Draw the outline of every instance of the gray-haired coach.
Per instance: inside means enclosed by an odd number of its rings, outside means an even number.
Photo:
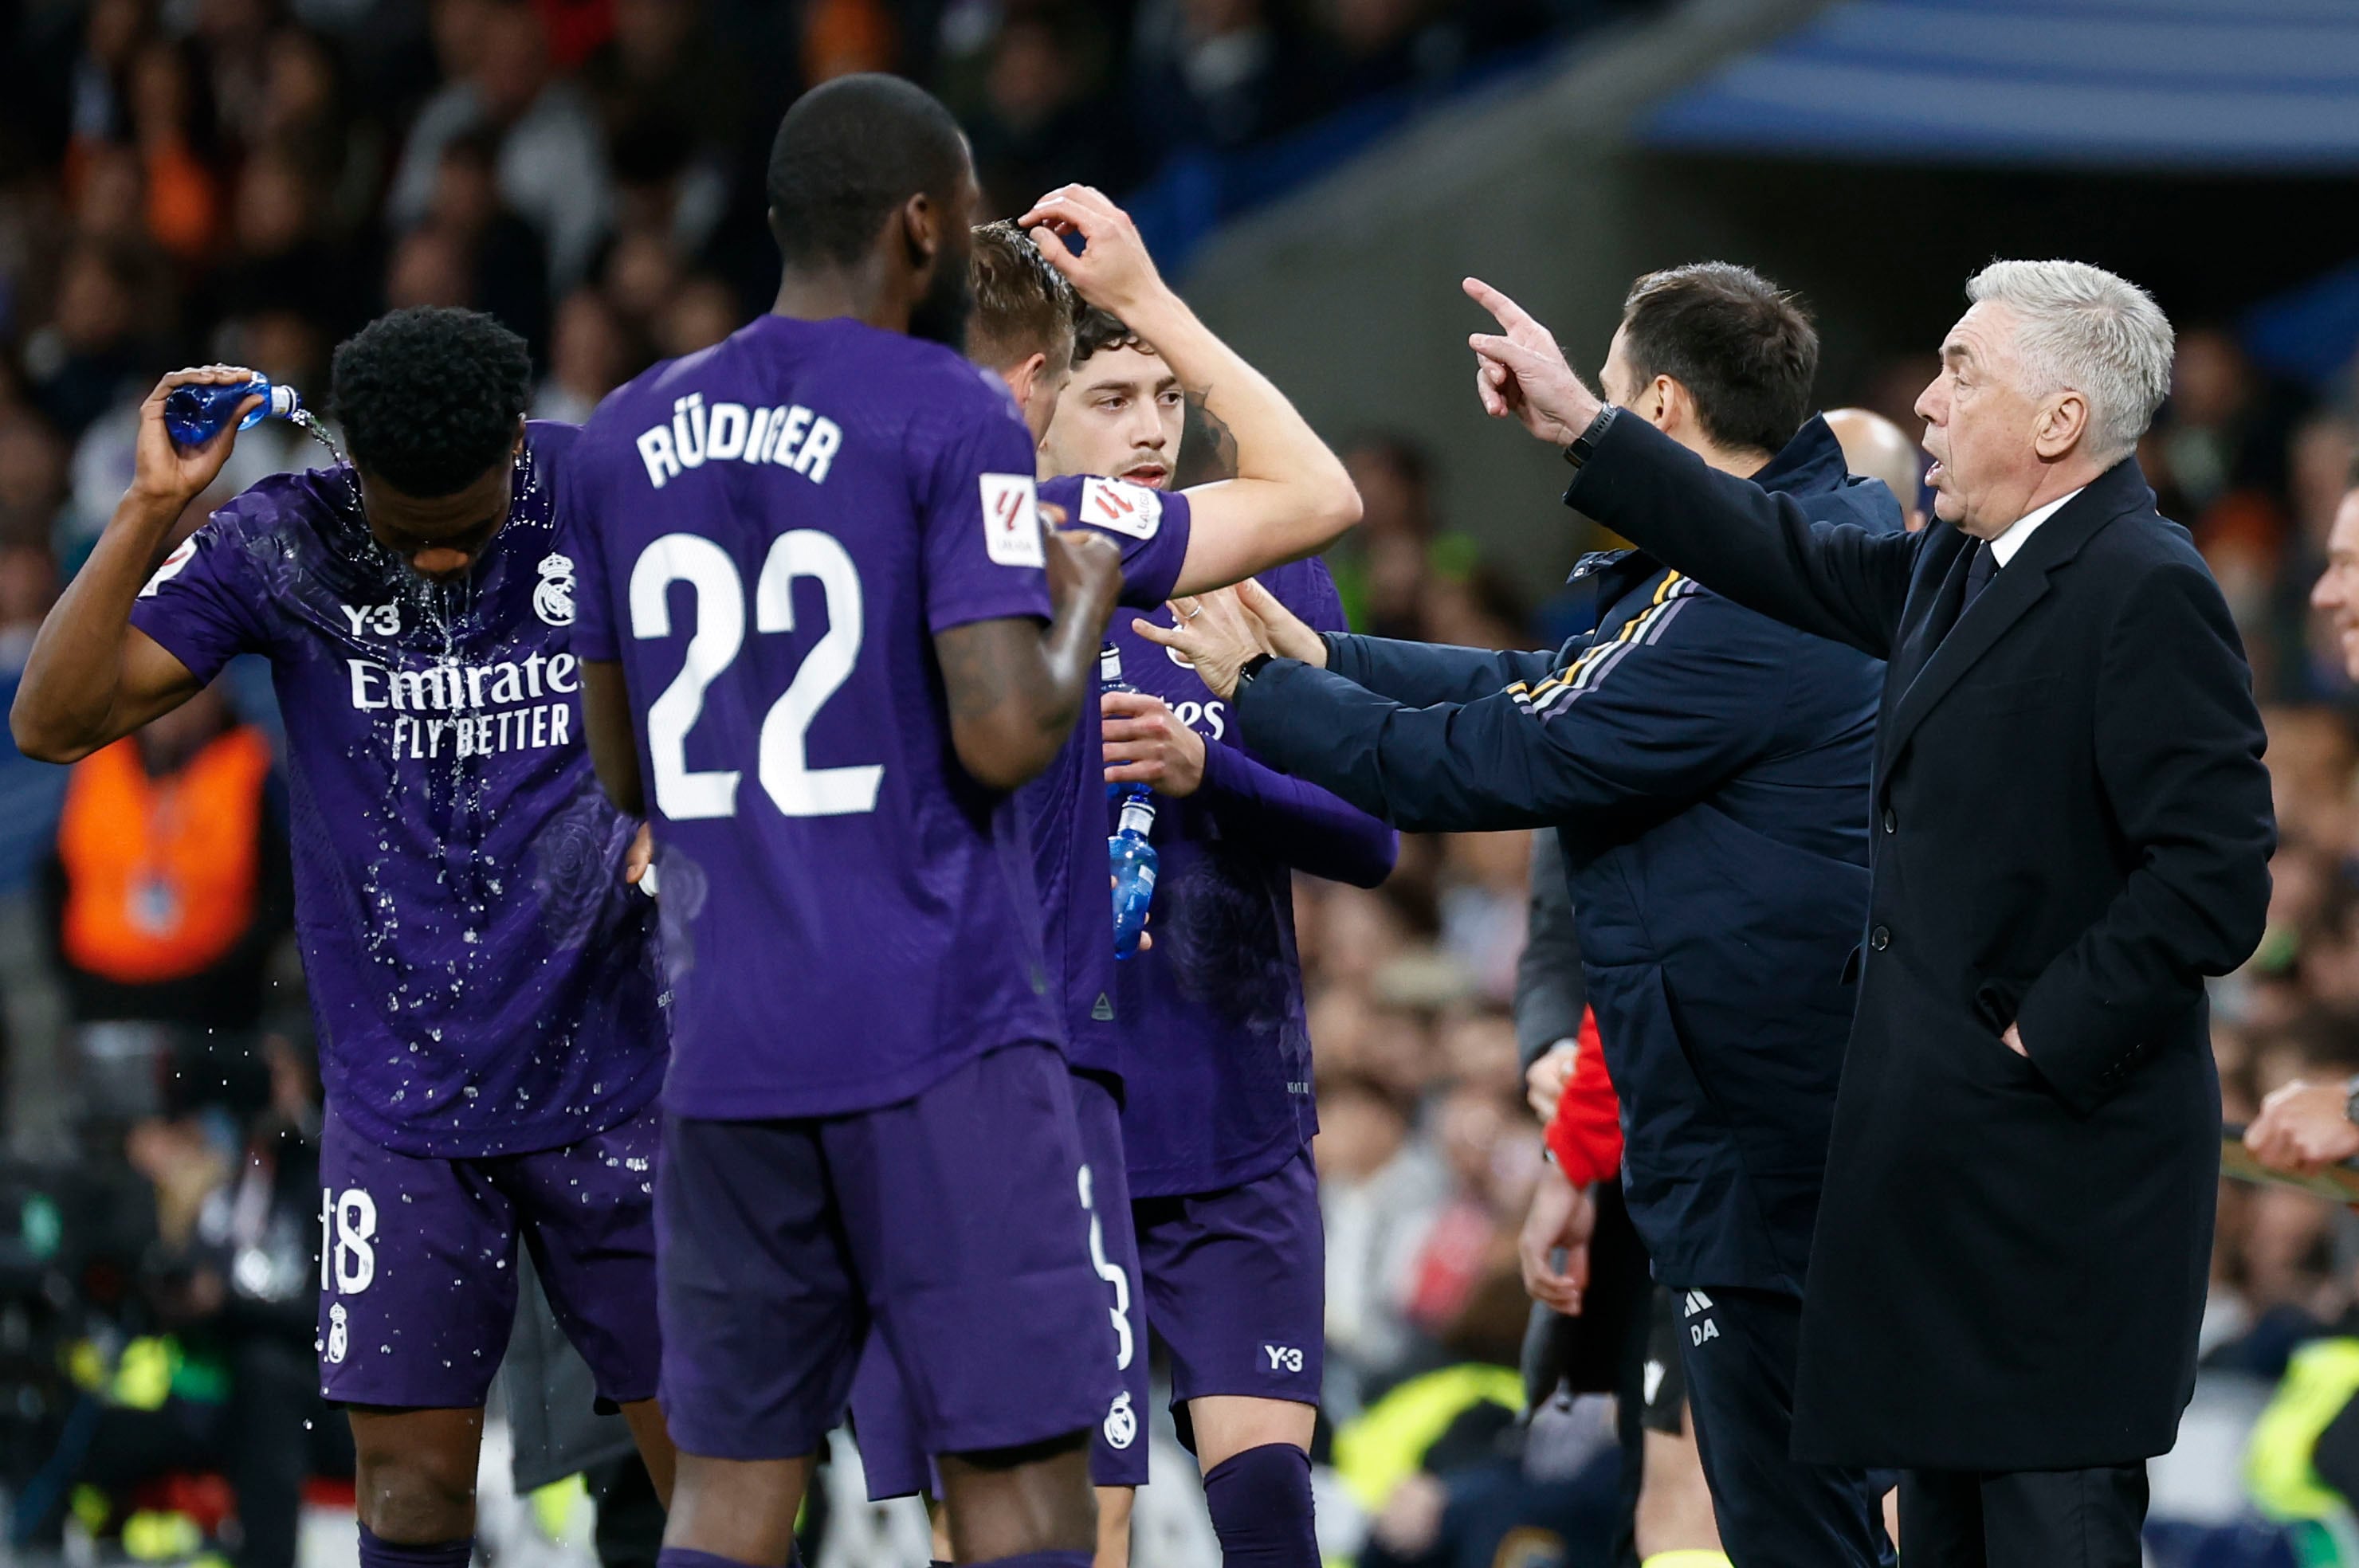
[[[2169,386],[2172,330],[2148,295],[2082,263],[2008,261],[1980,272],[1919,404],[1942,527],[1900,535],[1815,520],[1810,502],[1723,473],[1589,393],[1543,328],[1485,285],[1467,285],[1506,331],[1473,339],[1484,406],[1562,447],[1577,470],[1566,501],[1728,598],[1888,661],[1872,789],[1873,878],[1857,996],[1805,1296],[1794,1425],[1796,1456],[1816,1464],[1904,1466],[1901,1560],[1912,1568],[2136,1568],[2147,1493],[2143,1459],[2169,1449],[2190,1390],[2212,1227],[2221,1118],[2202,983],[2247,957],[2262,930],[2275,827],[2248,669],[2222,595],[2184,531],[2161,518],[2131,453]]]

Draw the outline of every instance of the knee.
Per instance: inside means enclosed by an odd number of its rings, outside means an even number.
[[[358,1453],[354,1480],[361,1522],[380,1540],[408,1544],[433,1544],[463,1539],[473,1534],[475,1494],[474,1457],[414,1449],[397,1453]]]

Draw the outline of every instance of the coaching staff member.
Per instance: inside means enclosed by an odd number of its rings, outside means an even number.
[[[1623,1198],[1660,1281],[1678,1295],[1671,1326],[1723,1543],[1740,1568],[1875,1568],[1890,1561],[1875,1492],[1857,1467],[1794,1464],[1789,1433],[1801,1293],[1852,1008],[1842,968],[1868,910],[1868,795],[1881,667],[1872,659],[1736,605],[1640,550],[1587,558],[1574,575],[1596,611],[1594,629],[1557,652],[1506,653],[1312,633],[1265,594],[1181,604],[1178,625],[1144,633],[1181,647],[1212,691],[1235,699],[1245,741],[1258,756],[1408,830],[1467,831],[1556,825],[1587,992],[1623,1108]],[[1898,505],[1881,483],[1851,481],[1838,440],[1810,407],[1819,342],[1793,299],[1747,268],[1706,262],[1638,278],[1605,360],[1603,379],[1631,412],[1699,462],[1898,539]],[[1527,1273],[1536,1295],[1561,1312],[1588,1314],[1595,1197],[1549,1172],[1555,1207],[1532,1227],[1569,1253],[1568,1268]],[[1256,606],[1255,624],[1304,660],[1235,686],[1256,636],[1208,644]],[[1595,1306],[1615,1305],[1603,1278]]]
[[[1562,447],[1577,470],[1567,502],[1742,603],[1888,660],[1873,780],[1873,879],[1858,990],[1806,1292],[1794,1433],[1798,1456],[1825,1463],[1902,1466],[1902,1559],[1913,1568],[2136,1568],[2147,1493],[2143,1460],[2169,1449],[2191,1386],[2217,1184],[2220,1107],[2203,984],[2247,957],[2262,930],[2275,829],[2248,669],[2222,596],[2185,532],[2162,519],[2131,453],[2169,385],[2172,330],[2148,295],[2082,263],[1994,263],[1967,285],[1972,307],[1941,345],[1941,371],[1919,399],[1941,527],[1892,537],[1841,523],[1823,506],[1713,471],[1582,386],[1545,330],[1502,295],[1469,280],[1505,330],[1473,338],[1483,404]]]

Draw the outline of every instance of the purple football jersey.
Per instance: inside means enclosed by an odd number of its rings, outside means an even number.
[[[557,479],[578,434],[571,427],[532,423],[516,473],[511,513],[465,580],[440,586],[418,576],[370,535],[347,468],[274,476],[236,497],[164,562],[135,603],[132,622],[206,681],[242,651],[267,656],[287,728],[297,918],[331,1106],[353,1129],[398,1152],[437,1158],[484,1157],[561,1147],[618,1124],[647,1105],[659,1084],[666,1047],[653,904],[621,875],[634,824],[607,804],[592,773],[581,726],[571,561],[559,549],[553,514]]]
[[[1059,962],[1069,1062],[1077,1069],[1118,1076],[1123,1066],[1114,978],[1115,968],[1102,745],[1102,718],[1094,688],[1083,705],[1075,730],[1050,767],[1020,792],[1032,835],[1033,860],[1052,973]],[[1107,635],[1140,642],[1125,630],[1134,614],[1161,611],[1182,570],[1191,528],[1188,498],[1112,479],[1068,477],[1042,481],[1040,498],[1063,509],[1070,525],[1090,525],[1112,535],[1124,551],[1123,591]]]
[[[832,1116],[903,1101],[983,1052],[1027,1040],[1061,1044],[1017,801],[967,776],[952,747],[933,634],[980,620],[1050,615],[1029,439],[1003,385],[943,347],[842,319],[812,322],[768,315],[709,351],[657,366],[610,396],[587,427],[566,477],[582,586],[576,644],[585,658],[619,661],[630,692],[658,861],[667,955],[673,980],[673,1057],[664,1103],[676,1115],[717,1120]]]
[[[1159,861],[1149,950],[1109,968],[1114,972],[1112,1030],[1119,1034],[1125,1086],[1124,1136],[1135,1197],[1204,1193],[1252,1180],[1285,1164],[1317,1130],[1288,861],[1223,830],[1210,768],[1205,787],[1183,800],[1160,797],[1152,838]],[[1117,620],[1114,637],[1128,682],[1163,699],[1212,748],[1242,748],[1232,712],[1173,652],[1133,633],[1127,615]],[[1312,558],[1258,574],[1261,584],[1316,631],[1345,630],[1338,596],[1324,564]],[[1113,829],[1103,810],[1092,821],[1101,838]],[[1147,618],[1168,627],[1171,612],[1160,609]]]

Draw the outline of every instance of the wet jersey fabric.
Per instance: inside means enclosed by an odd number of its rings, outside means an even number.
[[[673,1002],[673,1055],[664,1102],[674,1116],[741,1120],[842,1115],[901,1102],[983,1053],[1022,1042],[1062,1043],[1021,813],[1014,796],[976,784],[956,760],[934,636],[975,622],[1050,615],[1031,442],[1003,385],[942,346],[841,319],[813,322],[768,315],[705,351],[658,365],[612,395],[584,429],[564,492],[582,574],[577,645],[584,658],[619,663],[630,694],[658,860]]]
[[[429,583],[370,536],[349,467],[273,476],[236,497],[167,558],[134,604],[133,623],[206,681],[240,652],[266,656],[286,724],[297,920],[331,1106],[360,1135],[404,1154],[444,1158],[485,1157],[562,1147],[626,1120],[652,1098],[664,1071],[665,1034],[654,904],[622,878],[634,824],[606,802],[592,776],[581,729],[573,564],[557,541],[556,484],[578,433],[571,427],[533,422],[516,468],[510,516],[463,580]]]

